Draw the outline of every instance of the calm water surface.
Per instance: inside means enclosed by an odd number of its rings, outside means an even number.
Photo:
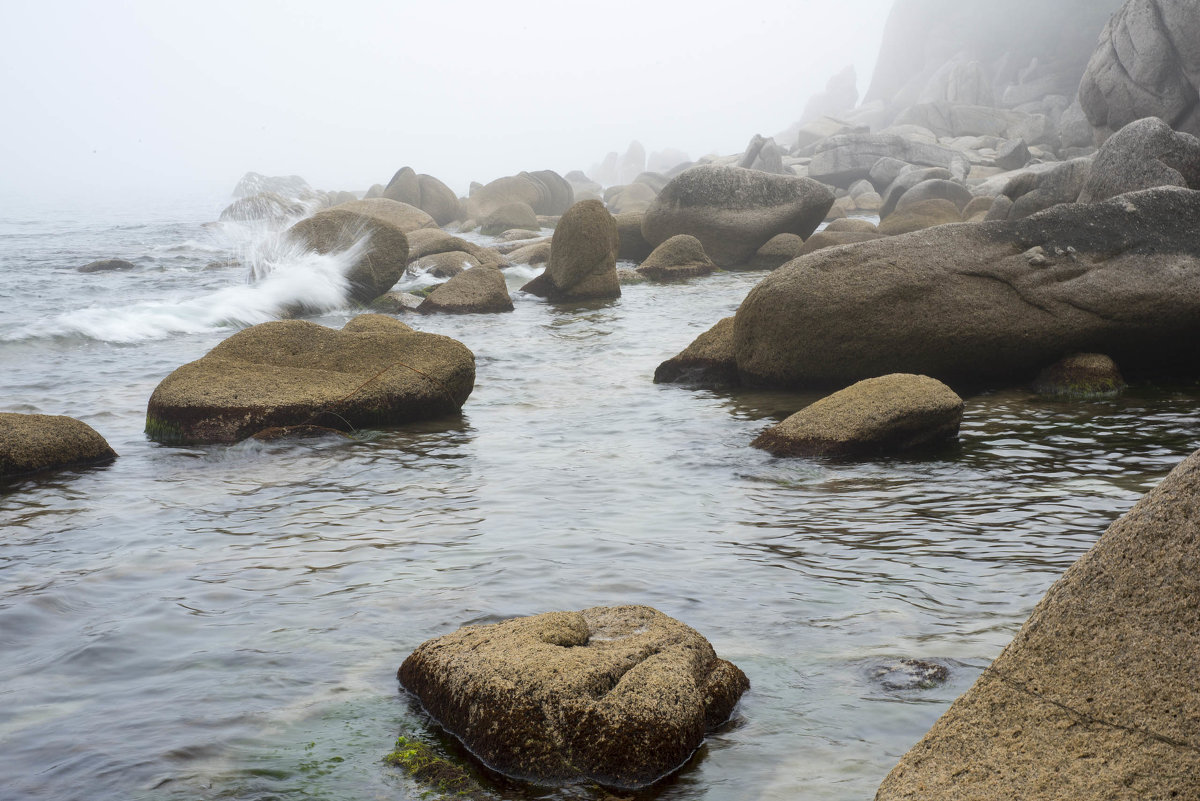
[[[516,293],[513,314],[406,318],[416,328],[457,337],[477,354],[478,383],[460,418],[342,438],[184,448],[153,445],[142,433],[146,400],[159,380],[244,325],[270,318],[331,269],[280,250],[270,234],[206,225],[223,204],[204,199],[135,209],[21,210],[0,212],[0,410],[74,415],[99,430],[122,456],[110,466],[22,480],[0,487],[0,797],[7,799],[263,799],[418,799],[426,790],[380,760],[401,732],[453,749],[395,683],[396,667],[417,644],[465,624],[592,605],[648,603],[700,630],[753,681],[736,714],[675,777],[639,797],[658,799],[869,799],[888,770],[1005,645],[1045,589],[1109,524],[1200,442],[1195,387],[1143,387],[1116,401],[1056,404],[1015,391],[969,398],[960,444],[930,457],[856,464],[773,458],[747,445],[763,427],[815,399],[787,393],[715,392],[652,384],[653,368],[736,307],[763,273],[723,273],[682,285],[630,285],[619,302],[560,308]],[[950,679],[935,689],[888,690],[873,669],[898,657],[931,660],[950,667]],[[488,786],[497,798],[600,799],[596,787],[530,788],[497,781]],[[84,275],[80,264],[115,255],[137,263],[135,272]],[[351,313],[333,310],[316,321],[340,327]],[[515,267],[508,276],[514,290],[535,273]]]

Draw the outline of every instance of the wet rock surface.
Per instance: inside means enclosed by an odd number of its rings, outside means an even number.
[[[725,721],[750,683],[737,667],[717,657],[711,646],[698,632],[650,607],[622,606],[550,613],[483,626],[468,626],[420,645],[401,665],[397,678],[438,721],[490,767],[507,775],[540,783],[594,782],[614,788],[642,788],[683,765],[707,732]]]
[[[105,463],[118,456],[101,435],[81,421],[65,416],[32,414],[0,413],[0,480],[50,469]]]

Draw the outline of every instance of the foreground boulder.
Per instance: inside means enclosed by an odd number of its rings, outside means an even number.
[[[1072,352],[1104,352],[1128,369],[1189,377],[1200,364],[1200,229],[1191,222],[1200,217],[1200,193],[1170,186],[1120,196],[1104,203],[1061,205],[1018,221],[946,225],[891,238],[818,251],[795,260],[770,274],[750,292],[735,316],[735,350],[739,373],[746,384],[796,388],[841,387],[863,378],[900,371],[928,375],[951,384],[1005,386],[1025,385],[1041,368]]]
[[[880,787],[875,801],[999,799],[1071,799],[1075,801],[1131,801],[1200,798],[1200,685],[1195,678],[1200,652],[1200,528],[1200,454],[1193,454],[1117,522],[1050,588],[1011,643],[894,768]]]
[[[621,606],[542,614],[492,625],[470,626],[422,644],[400,665],[398,679],[446,729],[457,737],[488,766],[507,775],[544,784],[587,781],[618,788],[643,788],[684,764],[709,731],[725,721],[750,683],[737,667],[717,657],[708,641],[693,629],[647,606]]]
[[[1082,191],[1078,196],[1079,202],[1097,202],[1125,193],[1158,186],[1171,185],[1200,190],[1200,141],[1192,134],[1175,132],[1159,118],[1146,118],[1128,124],[1106,141],[1097,154]]]
[[[642,231],[647,242],[655,248],[674,235],[686,234],[696,237],[712,260],[721,268],[748,263],[768,240],[780,233],[792,233],[805,238],[824,220],[835,199],[827,188],[811,179],[776,175],[731,166],[701,165],[686,170],[668,183],[645,214]]]
[[[225,443],[239,441],[268,428],[316,425],[345,430],[363,427],[394,425],[457,414],[473,389],[475,373],[474,356],[464,345],[448,337],[418,332],[392,318],[368,313],[354,318],[339,331],[298,319],[254,325],[223,341],[202,358],[176,369],[157,386],[148,403],[146,432],[152,439],[167,443]]]
[[[779,456],[841,456],[899,452],[953,439],[957,436],[963,413],[963,400],[943,383],[923,375],[894,374],[864,380],[814,403],[760,434],[751,444]]]
[[[555,301],[571,301],[620,297],[621,292],[615,265],[620,242],[615,220],[599,200],[586,200],[575,204],[563,215],[552,237],[549,265],[542,274],[525,285],[521,290]]]
[[[352,208],[332,208],[300,221],[287,230],[287,236],[311,250],[321,254],[340,253],[357,249],[358,256],[347,272],[350,301],[366,305],[391,289],[406,270],[408,254],[407,240],[402,230],[389,222],[386,214],[370,213],[375,204],[393,204],[394,201],[380,199],[376,201],[357,201]],[[365,212],[356,204],[369,204]]]
[[[101,463],[113,460],[117,455],[100,434],[86,424],[70,417],[34,414],[0,413],[0,480],[44,470]]]

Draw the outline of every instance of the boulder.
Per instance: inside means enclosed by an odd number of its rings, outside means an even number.
[[[524,286],[522,290],[555,301],[571,301],[619,297],[621,293],[615,267],[619,238],[615,221],[600,201],[589,200],[577,203],[564,214],[552,238],[550,264],[542,274]]]
[[[385,185],[377,183],[372,185],[364,194],[363,199],[373,199],[384,197]]]
[[[287,237],[302,244],[306,248],[321,254],[339,253],[358,248],[358,257],[346,272],[349,289],[348,300],[364,305],[390,290],[405,271],[408,253],[407,240],[402,230],[386,222],[381,217],[356,212],[347,208],[356,204],[344,204],[344,206],[323,211],[293,225],[286,233]],[[381,199],[369,201],[356,201],[362,204],[391,204],[395,201]]]
[[[961,214],[955,203],[942,199],[929,199],[908,203],[904,209],[898,209],[880,222],[877,233],[888,236],[895,236],[946,224],[962,222]]]
[[[1033,384],[1034,391],[1042,395],[1075,399],[1111,398],[1120,394],[1126,386],[1123,378],[1115,362],[1105,354],[1089,353],[1077,353],[1068,356],[1042,371]]]
[[[519,174],[542,188],[538,202],[531,205],[539,216],[560,216],[575,203],[575,194],[573,184],[553,170],[538,170],[530,172],[523,172]]]
[[[933,179],[923,181],[904,192],[896,203],[894,211],[901,212],[907,207],[922,201],[939,199],[949,201],[954,204],[960,213],[974,198],[970,191],[961,184],[946,179]]]
[[[991,197],[974,197],[962,210],[962,216],[965,221],[982,221],[990,210],[994,203],[995,199]]]
[[[1094,169],[1093,160],[1086,158],[1079,158],[1058,164],[1046,171],[1026,173],[1010,182],[1005,189],[1005,195],[1013,200],[1013,205],[1007,212],[1006,219],[1017,220],[1061,203],[1074,203],[1078,199]]]
[[[448,337],[418,332],[390,317],[369,313],[352,318],[340,331],[297,319],[254,325],[224,340],[202,358],[176,369],[157,386],[148,403],[146,433],[158,442],[192,444],[237,442],[268,428],[319,425],[341,430],[401,424],[457,414],[473,389],[475,374],[474,356],[464,345]]]
[[[785,233],[776,235],[769,240],[758,250],[748,266],[757,269],[773,270],[799,255],[806,241],[796,234]]]
[[[824,228],[822,232],[835,233],[849,232],[858,233],[877,233],[878,228],[876,223],[870,221],[870,220],[859,217],[860,218],[845,218],[838,220],[832,222]]]
[[[783,154],[773,138],[765,138],[760,135],[756,134],[751,140],[737,166],[748,169],[752,169],[775,174],[791,175],[792,173],[783,166]]]
[[[292,217],[299,217],[305,214],[307,210],[305,204],[272,192],[264,192],[238,199],[224,209],[219,216],[219,221],[249,222],[263,220],[282,220]]]
[[[400,666],[397,678],[439,722],[494,771],[540,784],[592,782],[611,788],[633,789],[647,786],[681,766],[701,743],[707,732],[727,720],[749,683],[739,668],[717,657],[708,641],[691,628],[649,607],[622,606],[543,614],[490,625],[468,626],[420,645]]]
[[[101,435],[85,423],[69,417],[36,414],[0,413],[0,480],[46,470],[103,463],[113,460],[118,456]]]
[[[761,433],[751,444],[779,456],[847,456],[900,452],[956,438],[963,414],[963,400],[943,383],[927,376],[907,374],[892,374],[864,380],[819,400]]]
[[[408,263],[407,272],[412,275],[425,274],[438,278],[450,278],[457,275],[466,270],[472,269],[480,266],[480,262],[468,252],[462,251],[450,251],[431,254]]]
[[[1030,152],[1026,142],[1022,137],[1005,142],[997,151],[994,161],[996,166],[1004,170],[1014,170],[1022,167],[1030,160]]]
[[[552,244],[548,241],[542,241],[535,244],[530,244],[508,253],[509,260],[514,264],[527,264],[533,266],[549,263]]]
[[[605,193],[605,202],[613,215],[632,213],[644,214],[657,197],[657,193],[652,186],[646,183],[635,182],[630,184],[611,187]]]
[[[496,267],[488,266],[471,268],[457,274],[431,292],[416,311],[423,313],[491,313],[512,311],[514,307],[508,291],[503,273]]]
[[[136,265],[122,259],[113,258],[94,261],[76,268],[77,272],[84,273],[126,271],[136,269]]]
[[[1174,0],[1130,0],[1108,21],[1079,85],[1079,100],[1086,117],[1096,131],[1098,143],[1112,133],[1137,120],[1148,117],[1159,117],[1175,130],[1200,137],[1200,44],[1200,14],[1193,3]]]
[[[971,166],[965,156],[959,151],[939,145],[911,139],[895,134],[850,134],[831,137],[820,144],[809,166],[809,178],[835,186],[846,187],[857,180],[869,177],[872,169],[881,158],[889,158],[915,165],[944,168],[950,171],[952,177],[964,179]]]
[[[702,165],[686,170],[669,183],[646,213],[642,228],[646,241],[656,247],[677,234],[688,234],[698,238],[711,259],[721,267],[743,265],[772,237],[780,233],[793,233],[805,238],[816,228],[832,205],[833,197],[827,188],[810,179],[774,175],[730,166]]]
[[[735,345],[739,372],[746,384],[793,388],[839,387],[867,377],[900,371],[929,375],[955,386],[1024,386],[1043,367],[1072,352],[1107,352],[1129,371],[1135,365],[1145,374],[1191,376],[1200,362],[1200,227],[1200,192],[1162,186],[1095,204],[1065,204],[1017,221],[941,226],[902,236],[821,251],[797,259],[771,273],[750,292],[736,314]]]
[[[883,203],[880,208],[880,218],[886,217],[893,212],[901,197],[910,189],[925,181],[934,180],[949,180],[951,176],[950,172],[943,168],[920,168],[913,167],[904,169],[886,189],[883,194]]]
[[[437,223],[429,214],[414,206],[384,198],[358,200],[342,203],[332,207],[326,211],[342,211],[376,219],[396,228],[406,234],[424,228],[438,228]]]
[[[882,157],[876,161],[869,171],[867,179],[875,188],[878,193],[885,194],[894,181],[906,172],[919,169],[907,162],[891,157]],[[950,170],[944,170],[944,174],[937,177],[950,178]]]
[[[811,155],[815,150],[815,145],[823,140],[833,136],[851,133],[870,133],[864,126],[854,124],[838,118],[829,116],[821,116],[799,127],[795,139],[793,155]]]
[[[614,215],[620,241],[617,260],[641,262],[652,252],[653,248],[646,240],[642,233],[642,224],[644,217],[644,212],[629,212]]]
[[[1105,200],[1128,192],[1160,186],[1180,186],[1200,190],[1200,140],[1191,134],[1176,132],[1161,119],[1152,117],[1134,121],[1123,127],[1103,144],[1094,158],[1094,164],[1078,197],[1079,201],[1085,203]]]
[[[573,189],[567,181],[551,171],[539,171],[535,173],[523,172],[515,176],[502,177],[472,191],[465,203],[464,216],[476,220],[482,220],[503,207],[513,204],[525,204],[532,210],[534,215],[561,215],[565,210],[564,203],[573,197]]]
[[[1025,138],[1028,142],[1036,144],[1046,142],[1053,132],[1045,115],[1032,115],[1008,109],[1003,109],[987,106],[959,105],[946,102],[916,104],[900,113],[895,125],[917,125],[931,131],[938,137],[990,136],[1008,139]]]
[[[507,204],[496,209],[481,220],[481,232],[486,235],[496,235],[512,229],[524,229],[535,233],[541,229],[536,215],[532,207],[522,202],[516,202]]]
[[[797,256],[805,255],[822,249],[863,242],[884,238],[887,235],[876,231],[859,231],[831,230],[832,225],[815,234],[805,241]],[[839,223],[845,220],[834,221]]]
[[[1200,454],[1191,455],[1113,525],[1049,589],[1010,644],[890,772],[878,790],[876,801],[999,799],[1071,799],[1075,801],[1133,801],[1200,798],[1200,687],[1195,678],[1200,646],[1200,517]]]
[[[639,273],[653,280],[676,280],[710,274],[717,269],[715,264],[709,259],[698,239],[689,235],[681,234],[670,238],[657,247],[642,263],[637,269]]]
[[[737,368],[733,346],[734,317],[726,317],[701,335],[679,354],[661,363],[656,369],[653,383],[680,383],[702,386],[717,386],[734,385],[738,383]]]
[[[415,311],[425,299],[421,296],[413,293],[392,291],[384,294],[372,301],[369,308],[373,311],[386,314],[402,314]]]

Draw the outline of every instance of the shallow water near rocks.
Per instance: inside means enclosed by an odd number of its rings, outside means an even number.
[[[397,686],[395,670],[417,644],[463,625],[546,611],[628,603],[650,604],[698,629],[753,682],[732,720],[709,739],[686,767],[650,791],[618,796],[652,799],[867,799],[899,758],[1000,651],[1050,584],[1122,513],[1200,442],[1196,387],[1141,387],[1114,401],[1047,402],[1018,391],[969,397],[960,444],[926,457],[853,463],[774,458],[747,445],[762,428],[815,398],[787,393],[707,391],[652,384],[653,368],[733,309],[764,273],[721,273],[679,285],[628,285],[619,301],[566,308],[515,293],[513,314],[403,318],[417,328],[457,337],[477,354],[478,383],[460,418],[356,435],[184,449],[153,444],[142,435],[146,402],[158,380],[292,295],[330,265],[274,265],[296,283],[266,303],[250,283],[255,235],[206,226],[223,204],[205,199],[131,210],[0,212],[0,410],[73,415],[97,428],[122,456],[109,466],[12,481],[0,490],[0,795],[7,799],[418,799],[428,790],[382,760],[400,733],[454,749]],[[598,787],[533,788],[496,779],[487,785],[496,798],[603,799]],[[887,682],[888,668],[907,658],[945,666],[945,682]],[[75,267],[107,256],[131,259],[137,271],[80,275]],[[334,310],[314,320],[340,327],[351,313]],[[509,276],[513,290],[536,272],[516,267]],[[235,258],[241,267],[206,268]]]

